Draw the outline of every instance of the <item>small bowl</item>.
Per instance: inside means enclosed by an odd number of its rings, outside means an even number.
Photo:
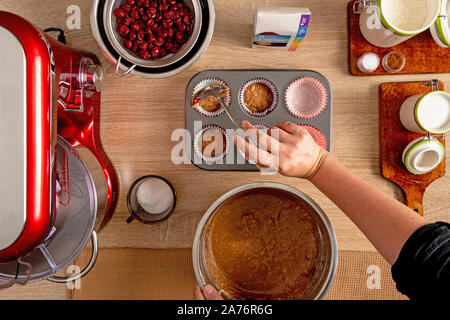
[[[147,68],[161,68],[175,63],[188,54],[190,50],[194,47],[199,37],[202,25],[202,15],[201,6],[198,0],[183,0],[184,5],[191,9],[194,14],[193,29],[191,36],[176,54],[169,54],[163,58],[152,60],[143,59],[137,54],[125,47],[123,38],[119,33],[117,26],[117,19],[113,11],[124,3],[124,0],[107,0],[104,7],[103,18],[105,30],[108,40],[121,57],[136,65]]]
[[[177,199],[175,190],[172,184],[166,179],[162,177],[155,175],[148,175],[140,178],[133,183],[130,188],[127,197],[127,206],[129,211],[131,215],[126,221],[130,224],[133,220],[137,220],[142,223],[147,224],[153,224],[165,220],[171,216],[175,210],[176,206]],[[136,194],[139,186],[144,181],[150,178],[154,178],[159,179],[166,183],[170,188],[173,194],[173,205],[164,212],[160,214],[152,214],[147,212],[139,205]]]
[[[338,251],[336,237],[330,222],[326,215],[316,202],[305,194],[296,189],[286,185],[270,182],[258,182],[241,186],[227,192],[212,204],[206,212],[198,225],[193,244],[193,260],[194,270],[198,283],[203,288],[206,284],[211,284],[221,293],[224,298],[229,298],[226,293],[213,281],[214,277],[208,267],[207,256],[208,230],[218,209],[227,201],[243,193],[253,189],[272,189],[283,192],[302,202],[310,215],[313,217],[316,222],[319,239],[319,254],[317,268],[310,285],[301,298],[303,300],[312,300],[323,299],[333,280],[336,272],[338,259]]]

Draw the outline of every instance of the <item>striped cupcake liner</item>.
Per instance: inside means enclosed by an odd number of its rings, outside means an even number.
[[[321,113],[325,109],[328,99],[327,91],[320,81],[311,77],[303,77],[292,82],[288,87],[285,93],[285,101],[288,111],[294,116],[298,118],[306,118],[306,119],[315,117]]]
[[[231,145],[230,139],[227,134],[225,129],[219,126],[215,125],[207,125],[202,127],[195,135],[193,144],[195,153],[204,163],[209,164],[213,164],[219,161],[225,160],[226,156],[230,149]],[[209,156],[205,156],[199,145],[203,133],[211,129],[218,129],[222,134],[225,138],[226,142],[226,146],[225,151],[221,154],[213,157]]]
[[[327,148],[327,141],[325,135],[318,129],[317,128],[310,125],[299,125],[302,127],[306,128],[313,138],[318,145],[322,148],[326,150]]]
[[[254,127],[259,130],[265,130],[266,133],[269,128],[270,127],[266,125],[261,123],[256,123],[258,124],[253,124]],[[245,159],[245,153],[243,152],[239,149],[237,149],[240,156],[244,159]],[[249,163],[254,165],[256,162],[251,160],[247,160],[248,162]]]
[[[223,85],[229,87],[225,82],[219,79],[215,78],[206,78],[201,81],[195,85],[195,86],[192,93],[192,98],[193,96],[194,98],[198,91],[209,85],[218,84]],[[226,111],[222,108],[217,109],[219,110],[213,111],[209,111],[204,109],[200,106],[199,106],[195,108],[198,112],[207,117],[216,117],[224,113]],[[231,90],[229,90],[229,91],[225,97],[223,97],[223,101],[227,107],[229,107],[231,103]]]
[[[239,95],[239,99],[240,105],[244,111],[253,116],[258,117],[262,117],[266,116],[271,113],[275,109],[278,104],[278,92],[274,84],[270,81],[266,79],[262,78],[256,78],[251,80],[247,81],[241,89]],[[262,84],[268,87],[271,91],[273,96],[273,100],[271,106],[262,112],[258,113],[252,112],[246,105],[244,99],[245,93],[245,89],[246,89],[253,84]]]

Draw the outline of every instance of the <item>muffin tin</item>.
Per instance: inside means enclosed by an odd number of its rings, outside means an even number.
[[[191,107],[191,99],[197,85],[206,79],[217,79],[223,81],[229,86],[231,94],[230,109],[234,114],[238,121],[246,120],[253,124],[260,124],[272,127],[283,121],[290,121],[300,125],[306,125],[314,127],[322,133],[326,140],[327,151],[331,151],[332,111],[332,96],[331,87],[327,79],[318,72],[307,70],[208,70],[195,75],[190,81],[186,89],[185,106],[185,113],[186,128],[190,135],[190,139],[185,139],[187,149],[190,149],[191,160],[193,164],[204,170],[223,171],[258,171],[255,165],[245,160],[233,144],[227,150],[223,160],[218,162],[203,162],[194,149],[194,141],[201,129],[207,126],[217,126],[227,130],[236,128],[228,117],[225,112],[211,118]],[[310,118],[299,118],[290,113],[286,105],[285,92],[292,83],[301,78],[312,78],[324,87],[327,98],[325,107],[316,115]],[[273,111],[264,116],[249,114],[241,104],[240,99],[241,91],[245,84],[254,79],[265,79],[274,85],[278,95],[277,104]],[[232,137],[228,133],[227,139],[232,142]]]

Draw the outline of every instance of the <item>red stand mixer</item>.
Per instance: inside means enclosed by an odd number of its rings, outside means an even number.
[[[86,274],[95,263],[98,247],[96,231],[101,230],[111,218],[117,202],[118,192],[118,179],[115,171],[101,144],[99,131],[101,86],[103,74],[99,61],[94,55],[78,51],[65,46],[17,15],[0,11],[0,112],[0,235],[0,287],[8,287],[15,283],[24,284],[45,279],[60,282],[71,281]],[[89,265],[76,276],[65,278],[55,277],[56,273],[69,265],[87,245],[90,237],[93,245],[93,254]]]

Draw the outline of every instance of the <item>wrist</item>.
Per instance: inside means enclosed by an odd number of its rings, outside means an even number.
[[[311,167],[308,171],[303,177],[304,178],[308,180],[312,181],[319,171],[321,170],[322,166],[328,155],[328,152],[321,148],[319,148],[318,153]]]

